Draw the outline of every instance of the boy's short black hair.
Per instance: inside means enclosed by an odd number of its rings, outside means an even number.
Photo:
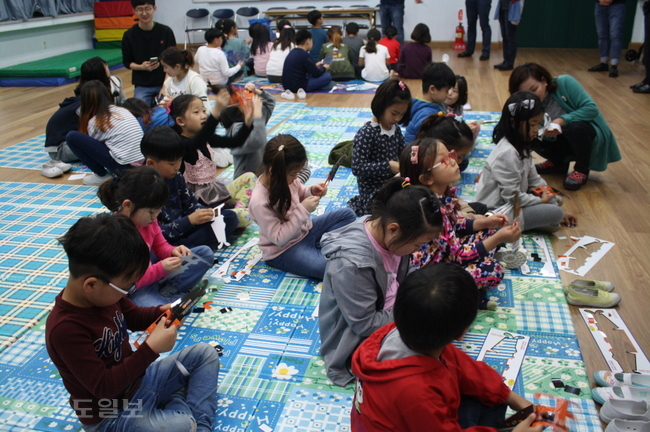
[[[396,326],[404,343],[410,348],[424,354],[444,347],[464,334],[477,315],[479,300],[479,291],[473,278],[464,268],[452,263],[437,263],[412,272],[401,284],[397,293],[393,312]]]
[[[155,0],[131,0],[131,4],[133,8],[134,9],[139,6],[148,5],[146,4],[150,5],[155,6]]]
[[[424,69],[422,76],[422,89],[424,94],[427,94],[432,84],[437,89],[441,89],[445,87],[454,87],[456,83],[456,76],[451,68],[445,62],[432,62]]]
[[[107,282],[120,277],[127,279],[138,278],[143,275],[149,265],[149,249],[133,222],[127,216],[104,213],[80,218],[63,236],[58,239],[68,256],[70,274],[74,279],[83,276],[95,276]]]
[[[179,134],[168,126],[156,126],[145,133],[141,142],[141,152],[147,159],[151,159],[157,161],[165,161],[174,162],[182,158],[185,152],[185,147]]]
[[[219,119],[225,129],[229,129],[234,123],[240,123],[245,121],[244,115],[239,107],[235,106],[232,107],[228,107],[224,110],[222,112]]]
[[[305,29],[300,29],[296,34],[295,41],[296,45],[303,45],[307,40],[312,39],[312,33]]]
[[[358,24],[354,22],[351,22],[347,24],[345,28],[346,34],[353,35],[358,34],[359,32],[359,26]]]
[[[390,38],[394,38],[397,34],[398,33],[396,28],[393,26],[388,26],[385,30],[384,32],[385,36],[389,37]]]
[[[217,38],[222,38],[223,36],[223,32],[219,29],[213,28],[211,28],[205,31],[204,37],[207,43],[211,43]]]
[[[318,20],[322,18],[322,13],[318,10],[314,9],[309,12],[307,16],[307,20],[308,20],[310,24],[314,25],[316,24]]]

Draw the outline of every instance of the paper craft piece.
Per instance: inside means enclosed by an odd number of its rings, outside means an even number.
[[[213,231],[218,242],[218,250],[226,246],[226,247],[231,245],[227,242],[225,228],[226,230],[226,226],[224,218],[221,212],[221,210],[224,204],[222,204],[213,208],[216,214],[211,225]]]
[[[579,239],[571,236],[571,240],[578,239],[577,243],[564,254],[567,258],[579,247],[586,249],[586,246],[596,242],[601,243],[601,247],[587,258],[582,266],[578,269],[574,270],[565,266],[559,266],[563,271],[580,276],[584,276],[615,244],[612,242],[595,238],[588,236],[586,236]]]
[[[618,361],[614,358],[612,345],[607,341],[607,335],[598,328],[597,321],[594,315],[599,314],[606,318],[618,328],[614,330],[623,331],[634,348],[634,352],[628,351],[627,354],[631,354],[635,356],[635,368],[633,372],[640,373],[650,374],[650,362],[618,313],[615,309],[598,309],[580,308],[579,310],[607,363],[610,368],[613,372],[624,372],[624,370]]]
[[[246,275],[250,275],[254,266],[262,259],[262,252],[256,254],[253,258],[248,261],[243,269],[233,273],[231,277],[234,281],[239,281]]]
[[[265,424],[261,424],[260,423],[259,428],[262,432],[273,432],[273,429],[267,425]]]
[[[212,273],[213,277],[221,278],[228,282],[231,281],[229,270],[228,270],[231,263],[240,255],[245,251],[249,249],[258,244],[260,238],[256,237],[251,239],[244,245],[233,255],[230,257],[222,264],[219,267],[216,271]]]
[[[84,173],[82,174],[73,174],[68,177],[68,180],[72,181],[73,180],[77,180],[82,179],[87,175]]]
[[[536,275],[546,277],[556,277],[557,275],[553,266],[553,259],[551,255],[544,237],[540,236],[526,236],[535,242],[542,250],[544,254],[544,266],[539,270],[533,271],[527,264],[523,265],[520,269],[521,273],[527,275]]]
[[[529,342],[530,337],[506,331],[491,328],[487,336],[479,354],[477,360],[484,361],[497,369],[501,374],[506,385],[512,390],[514,386],[522,365]]]
[[[199,262],[202,262],[208,265],[208,267],[212,267],[213,264],[207,261],[201,257],[191,252],[188,256],[181,256],[181,264],[180,268],[173,272],[168,274],[161,279],[161,281],[169,279],[174,277],[186,271],[190,266]]]

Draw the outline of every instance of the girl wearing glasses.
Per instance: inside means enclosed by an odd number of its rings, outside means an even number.
[[[463,217],[458,214],[459,207],[455,189],[448,186],[459,180],[461,175],[454,150],[449,151],[441,141],[431,138],[424,138],[415,140],[402,151],[400,158],[400,174],[410,178],[412,184],[425,186],[435,193],[441,201],[441,209],[443,217],[443,227],[439,236],[423,246],[412,255],[412,265],[417,268],[439,262],[452,262],[465,268],[473,277],[481,293],[479,309],[495,309],[498,303],[488,298],[487,291],[497,288],[503,277],[503,269],[500,263],[494,259],[495,248],[502,243],[511,243],[520,238],[521,230],[517,222],[508,226],[508,217],[496,214],[482,219],[471,219]]]
[[[191,249],[181,245],[175,247],[169,244],[163,236],[157,220],[158,215],[168,199],[168,189],[164,178],[153,168],[146,166],[130,169],[123,177],[107,181],[99,187],[98,196],[101,202],[112,212],[129,217],[136,227],[156,259],[135,285],[135,291],[131,288],[125,292],[133,302],[139,306],[155,306],[172,302],[191,290],[203,277],[206,272],[213,265],[214,253],[208,246],[198,246]],[[181,270],[184,261],[190,262]]]

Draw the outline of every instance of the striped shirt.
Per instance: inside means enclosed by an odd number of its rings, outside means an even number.
[[[111,105],[110,110],[111,115],[110,120],[112,127],[103,132],[96,127],[96,117],[91,118],[88,125],[88,134],[93,138],[103,143],[108,147],[110,155],[118,163],[122,165],[132,164],[143,160],[144,158],[140,150],[140,145],[143,135],[143,131],[139,123],[133,115],[127,110],[123,108]]]

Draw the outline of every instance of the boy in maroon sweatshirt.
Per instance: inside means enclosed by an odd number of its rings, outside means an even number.
[[[158,361],[159,354],[172,350],[176,341],[177,327],[162,319],[144,343],[135,352],[131,349],[127,330],[144,330],[170,306],[139,307],[126,298],[149,265],[149,250],[132,221],[125,216],[102,214],[80,218],[59,241],[68,255],[70,275],[65,287],[55,300],[55,305],[46,322],[46,347],[70,395],[70,403],[87,432],[112,431],[211,431],[216,409],[216,392],[219,363],[218,353],[209,344],[196,344]]]
[[[479,292],[473,278],[459,266],[451,263],[439,263],[415,271],[407,277],[398,290],[393,311],[395,322],[380,328],[361,344],[352,357],[352,370],[357,379],[355,397],[351,415],[352,432],[374,432],[419,431],[454,432],[464,430],[475,432],[493,432],[495,426],[505,418],[506,404],[517,411],[533,404],[513,392],[504,384],[501,376],[486,363],[474,361],[450,342],[461,339],[478,313]],[[542,426],[530,427],[536,416],[532,415],[515,428],[513,432],[542,432]]]

